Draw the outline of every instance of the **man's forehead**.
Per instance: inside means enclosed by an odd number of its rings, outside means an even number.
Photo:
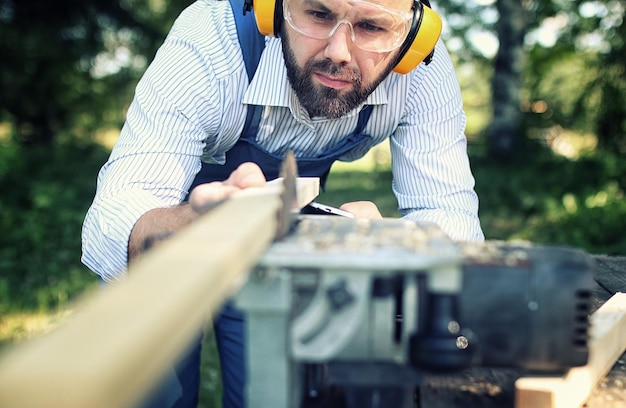
[[[390,10],[394,10],[406,12],[411,10],[411,7],[413,3],[413,0],[321,0],[321,2],[329,4],[357,4],[361,3],[366,4],[372,4],[380,6]]]
[[[409,10],[414,0],[362,0],[367,2],[377,4],[385,7],[391,9],[406,11]]]

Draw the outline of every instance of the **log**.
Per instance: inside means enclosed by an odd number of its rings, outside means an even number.
[[[38,339],[16,346],[0,358],[0,407],[28,407],[100,408],[131,407],[137,405],[183,353],[224,301],[236,292],[246,280],[248,272],[275,237],[282,185],[276,189],[276,183],[270,183],[266,188],[246,190],[220,205],[130,265],[127,277],[86,296],[78,303],[74,314],[59,328]],[[297,180],[298,200],[309,203],[319,192],[318,178]]]
[[[515,383],[516,391],[516,408],[568,408],[581,407],[599,380],[607,374],[626,348],[626,293],[616,293],[590,317],[589,359],[585,366],[572,368],[564,377],[526,377],[518,379]]]

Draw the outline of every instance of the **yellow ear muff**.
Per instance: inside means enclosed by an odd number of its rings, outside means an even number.
[[[405,74],[409,72],[419,65],[424,60],[431,55],[440,36],[442,28],[442,21],[439,15],[429,7],[421,4],[421,16],[417,16],[420,20],[415,29],[417,31],[412,42],[398,63],[393,70],[395,73]]]
[[[253,9],[256,22],[260,33],[266,36],[276,36],[276,31],[274,26],[275,20],[275,15],[276,7],[282,7],[282,4],[276,4],[276,0],[253,0]],[[280,11],[282,17],[282,8]]]
[[[416,17],[417,21],[414,21],[413,26],[405,44],[401,48],[401,54],[404,49],[404,53],[400,60],[392,70],[397,73],[405,74],[417,67],[421,62],[430,57],[439,38],[442,28],[442,21],[439,15],[429,7],[424,5],[420,0],[416,0]],[[253,0],[252,5],[256,22],[260,33],[266,36],[276,36],[276,28],[278,24],[282,24],[282,0]]]

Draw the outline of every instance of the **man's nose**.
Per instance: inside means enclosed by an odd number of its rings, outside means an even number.
[[[339,23],[337,27],[332,31],[330,36],[327,41],[327,45],[325,49],[324,56],[335,63],[347,63],[351,61],[351,50],[353,43],[353,33],[351,24],[347,21],[344,21]]]

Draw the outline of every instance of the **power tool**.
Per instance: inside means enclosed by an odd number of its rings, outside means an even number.
[[[584,252],[575,248],[507,242],[461,243],[452,241],[434,224],[387,218],[380,220],[355,219],[330,215],[298,215],[289,233],[272,244],[251,272],[248,281],[236,296],[236,305],[247,313],[248,400],[251,407],[413,407],[415,394],[425,373],[458,371],[473,366],[513,367],[535,373],[559,373],[587,362],[588,319],[593,283],[593,259]]]

